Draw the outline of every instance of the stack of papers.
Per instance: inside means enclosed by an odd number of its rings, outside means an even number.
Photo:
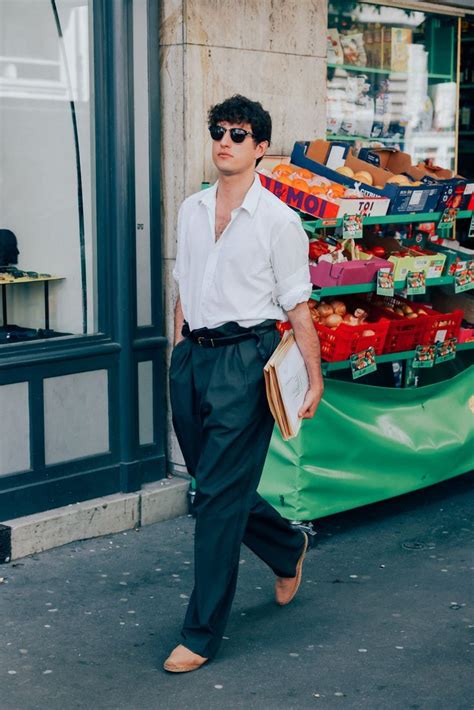
[[[298,412],[302,405],[309,386],[309,380],[304,360],[296,342],[293,333],[287,331],[282,340],[264,367],[264,373],[267,397],[270,409],[278,426],[283,439],[287,440],[297,436],[302,421],[298,416]]]

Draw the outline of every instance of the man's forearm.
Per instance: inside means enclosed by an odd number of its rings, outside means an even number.
[[[308,374],[311,389],[319,390],[323,390],[323,381],[321,369],[321,357],[319,339],[314,327],[310,313],[309,308],[306,303],[301,303],[287,313],[294,333],[295,339],[303,356]]]
[[[176,302],[174,317],[174,345],[178,344],[183,338],[181,333],[184,321],[184,317],[179,296]]]

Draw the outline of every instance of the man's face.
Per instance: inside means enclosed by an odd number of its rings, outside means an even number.
[[[229,130],[227,130],[221,140],[212,140],[212,157],[215,165],[219,172],[224,175],[235,175],[243,173],[251,169],[253,170],[257,159],[263,156],[268,146],[268,142],[266,141],[256,144],[252,136],[247,135],[242,143],[236,143],[232,141]],[[236,127],[252,132],[251,125],[247,123],[240,124],[221,121],[217,124],[228,129]]]

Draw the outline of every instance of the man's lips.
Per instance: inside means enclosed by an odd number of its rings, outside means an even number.
[[[232,155],[227,153],[221,152],[219,154],[218,152],[218,157],[233,157]]]

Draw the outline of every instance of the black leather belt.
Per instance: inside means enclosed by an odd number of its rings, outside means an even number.
[[[189,339],[201,347],[206,348],[215,348],[235,344],[244,340],[255,339],[259,340],[260,336],[264,333],[275,329],[275,321],[267,321],[243,332],[239,332],[232,334],[221,333],[213,329],[202,329],[191,331],[187,323],[184,323],[182,330],[182,335]]]

